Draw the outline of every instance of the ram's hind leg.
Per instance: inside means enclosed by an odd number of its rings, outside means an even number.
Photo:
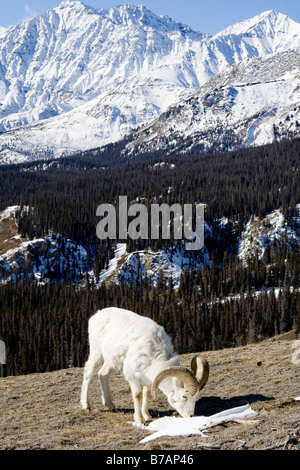
[[[90,359],[86,362],[84,369],[83,379],[81,391],[81,405],[83,410],[89,410],[90,408],[88,397],[88,392],[89,386],[95,372],[96,366],[97,368],[97,363]]]
[[[104,364],[101,368],[98,373],[98,377],[101,390],[102,394],[102,401],[103,405],[108,407],[111,410],[115,409],[115,406],[111,398],[109,382],[110,376],[114,371],[113,369],[108,366]]]

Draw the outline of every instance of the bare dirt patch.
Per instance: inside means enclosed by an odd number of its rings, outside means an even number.
[[[17,223],[15,217],[13,213],[7,215],[7,217],[3,217],[0,222],[0,255],[12,249],[18,248],[23,240],[18,234],[18,230]]]
[[[164,437],[141,445],[140,440],[148,435],[147,431],[133,426],[133,408],[129,386],[122,376],[114,376],[111,381],[113,399],[118,409],[117,413],[108,411],[102,405],[98,384],[95,377],[91,387],[91,400],[92,410],[86,413],[81,410],[79,401],[82,376],[82,369],[76,368],[49,373],[4,378],[0,379],[0,449],[47,450],[177,450],[220,449],[224,450],[261,449],[279,449],[300,450],[300,402],[293,399],[299,396],[300,365],[292,361],[293,340],[274,340],[237,348],[205,352],[211,368],[210,378],[196,407],[196,414],[208,416],[224,410],[249,403],[258,414],[257,418],[251,419],[246,423],[232,422],[210,428],[206,438],[195,436],[170,438]],[[154,418],[173,414],[163,394],[159,393],[158,400],[150,403],[150,412]],[[192,355],[181,356],[183,364],[189,366]]]

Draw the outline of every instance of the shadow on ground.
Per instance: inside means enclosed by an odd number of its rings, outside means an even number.
[[[204,397],[197,402],[195,408],[195,415],[202,416],[209,416],[229,409],[257,402],[274,400],[274,397],[268,397],[264,395],[258,394],[248,394],[250,395],[232,397],[230,398],[222,398],[213,396],[211,397]]]

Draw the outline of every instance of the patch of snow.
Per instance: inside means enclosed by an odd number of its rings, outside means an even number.
[[[243,406],[223,411],[209,417],[203,416],[194,416],[190,418],[170,417],[166,417],[155,420],[147,426],[139,425],[138,426],[153,433],[149,436],[141,440],[140,443],[145,443],[163,436],[173,436],[171,437],[180,436],[199,435],[202,437],[207,437],[205,431],[212,426],[230,421],[239,420],[245,420],[249,418],[257,417],[258,413],[253,410],[250,405]]]
[[[120,243],[122,244],[117,244],[114,255],[114,257],[110,260],[107,268],[102,270],[100,274],[99,281],[100,286],[107,278],[115,274],[117,269],[118,264],[122,257],[126,254],[127,248],[127,247],[126,243]]]
[[[206,305],[210,306],[214,304],[215,303],[219,303],[223,304],[228,301],[238,301],[243,298],[247,298],[249,294],[247,293],[249,292],[245,292],[242,294],[233,294],[229,295],[224,298],[217,298],[212,302],[210,302]],[[278,298],[280,293],[284,291],[284,287],[269,287],[264,290],[258,290],[254,292],[251,292],[251,296],[257,298],[262,295],[274,293],[275,298]],[[292,286],[289,286],[289,290],[291,293],[296,292],[300,292],[300,288]]]
[[[272,116],[276,116],[276,109],[272,109],[258,117],[251,125],[248,131],[248,136],[246,141],[244,142],[243,147],[247,147],[251,145],[254,141],[255,140],[256,130],[262,125],[263,121]]]
[[[15,215],[15,213],[20,207],[16,205],[14,206],[12,206],[8,207],[4,210],[0,212],[0,222],[11,217]]]

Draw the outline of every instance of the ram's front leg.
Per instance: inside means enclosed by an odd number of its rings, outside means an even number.
[[[148,387],[144,386],[143,389],[143,390],[142,411],[142,415],[145,421],[151,421],[152,419],[152,417],[150,416],[148,408],[149,408],[149,400],[151,393]]]
[[[141,387],[135,386],[131,386],[131,390],[134,404],[134,421],[139,424],[143,423],[144,419],[143,418],[142,411],[143,395]]]

